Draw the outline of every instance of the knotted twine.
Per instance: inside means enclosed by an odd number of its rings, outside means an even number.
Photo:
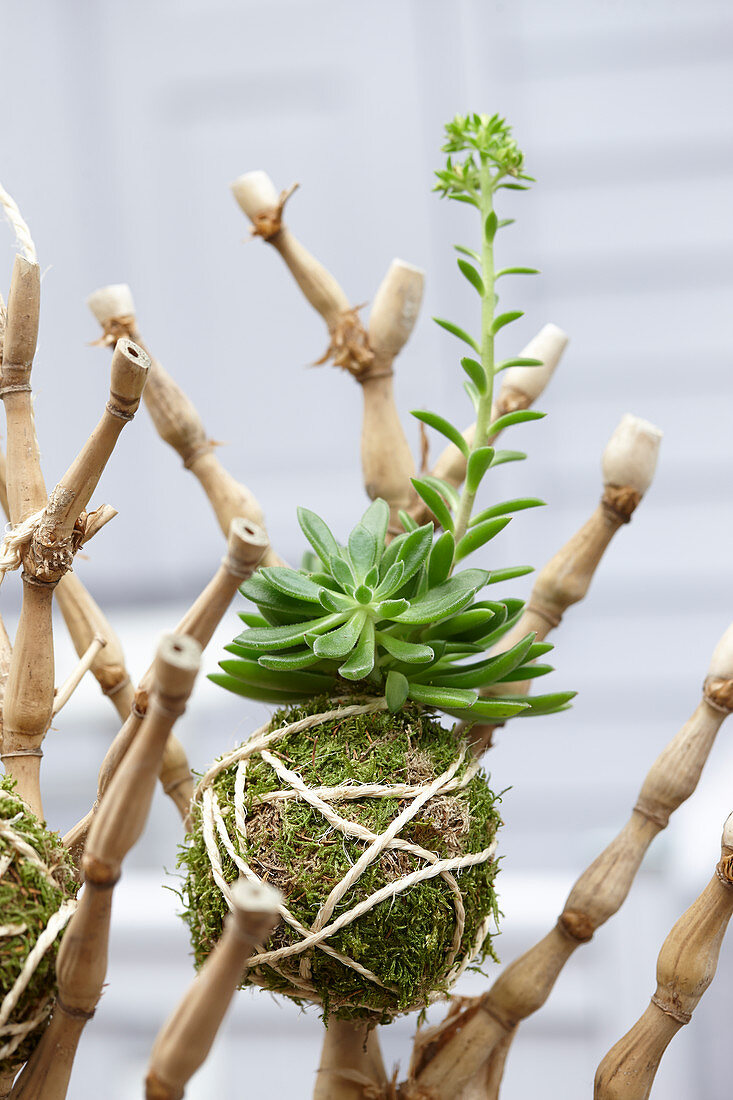
[[[200,804],[203,837],[214,880],[230,912],[234,908],[229,884],[225,880],[220,852],[223,848],[244,878],[258,883],[263,881],[241,855],[225,821],[213,783],[222,772],[236,765],[234,792],[234,822],[236,831],[244,841],[247,836],[245,793],[248,760],[256,754],[271,767],[283,784],[282,789],[261,796],[263,803],[299,798],[321,813],[331,828],[366,843],[364,852],[328,896],[310,927],[304,926],[283,903],[279,908],[280,917],[301,937],[296,943],[268,951],[261,950],[249,959],[248,981],[262,985],[266,981],[261,967],[269,966],[289,984],[292,996],[319,1002],[323,1000],[311,981],[311,955],[314,949],[323,951],[377,986],[391,990],[375,973],[328,944],[329,937],[378,906],[423,881],[440,875],[450,890],[455,916],[454,932],[446,963],[446,986],[451,987],[477,955],[488,933],[491,917],[485,917],[469,950],[459,958],[466,913],[455,873],[493,859],[497,840],[482,851],[446,859],[399,836],[401,831],[429,800],[465,788],[479,771],[480,763],[474,760],[459,778],[457,774],[466,756],[465,745],[447,770],[427,784],[359,784],[350,782],[334,787],[310,787],[269,749],[281,739],[331,721],[386,710],[385,700],[359,705],[346,705],[272,729],[269,723],[254,732],[248,741],[217,760],[199,782],[192,799]],[[334,919],[334,909],[367,869],[388,850],[401,849],[421,861],[423,865],[373,892]],[[337,812],[331,804],[366,798],[392,798],[406,804],[380,835]],[[280,962],[300,955],[299,972],[284,971]],[[429,996],[427,1004],[445,994],[436,991]]]

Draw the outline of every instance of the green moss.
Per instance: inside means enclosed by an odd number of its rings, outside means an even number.
[[[0,879],[0,924],[15,925],[24,929],[16,934],[0,936],[0,1002],[13,986],[29,953],[51,917],[66,899],[76,894],[77,885],[69,856],[58,835],[47,830],[29,810],[27,806],[14,792],[14,780],[4,775],[0,780],[0,820],[12,823],[11,827],[31,845],[51,872],[59,886],[54,886],[44,874],[15,849],[8,839],[0,835],[0,866],[4,865],[6,857],[13,857]],[[55,991],[55,962],[61,935],[42,958],[11,1016],[9,1023],[19,1023],[32,1018]],[[0,1061],[0,1070],[27,1060],[35,1047],[46,1022],[30,1034],[6,1061]],[[9,1037],[0,1035],[0,1047],[5,1045]]]
[[[421,882],[383,903],[333,935],[327,943],[375,973],[389,989],[383,989],[318,949],[311,952],[312,980],[323,1002],[324,1014],[385,1022],[396,1014],[424,1005],[430,993],[447,988],[448,955],[455,928],[455,909],[448,883],[438,877]],[[326,897],[364,851],[365,844],[332,829],[319,812],[298,798],[269,804],[261,796],[283,786],[271,767],[257,753],[249,759],[245,792],[247,838],[236,837],[232,821],[236,765],[219,774],[213,786],[240,853],[261,878],[282,888],[290,912],[305,926],[310,926]],[[271,749],[310,786],[336,786],[344,782],[425,784],[446,770],[461,749],[454,734],[411,703],[396,714],[384,712],[333,721],[279,740]],[[402,837],[447,858],[487,849],[501,823],[494,794],[480,773],[461,790],[428,801],[402,832]],[[188,870],[183,896],[197,966],[202,963],[220,936],[226,906],[210,869],[197,804],[192,832],[179,860]],[[459,958],[473,950],[483,920],[497,911],[493,883],[498,864],[493,860],[456,873],[467,914]],[[334,918],[388,883],[426,865],[408,853],[391,850],[370,866],[335,909]],[[405,805],[396,799],[370,798],[333,804],[339,814],[380,834]],[[329,700],[322,698],[274,714],[273,728],[331,708]],[[283,921],[268,944],[270,949],[296,943],[302,938]],[[259,973],[268,989],[293,994],[291,985],[266,965]],[[226,881],[233,882],[239,874],[233,861],[220,849]],[[280,970],[298,975],[300,954],[279,961]],[[479,958],[493,953],[489,934],[480,948]]]

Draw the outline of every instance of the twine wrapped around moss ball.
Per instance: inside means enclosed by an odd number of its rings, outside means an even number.
[[[34,1048],[50,1014],[56,987],[55,961],[60,937],[76,907],[74,897],[77,887],[70,858],[58,835],[47,830],[15,792],[15,781],[7,776],[0,778],[0,1074],[26,1061]]]
[[[223,918],[231,907],[230,888],[239,876],[278,885],[285,897],[281,922],[267,947],[252,957],[244,982],[321,1005],[325,1016],[386,1022],[446,994],[465,968],[492,953],[490,930],[497,919],[494,880],[498,800],[463,743],[413,703],[392,715],[380,699],[361,704],[321,699],[280,712],[241,746],[219,759],[200,780],[194,796],[191,835],[180,857],[188,872],[183,894],[197,965],[201,965],[221,934]]]

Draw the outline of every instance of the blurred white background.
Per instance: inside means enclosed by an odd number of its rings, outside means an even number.
[[[554,684],[580,691],[571,713],[517,725],[501,736],[488,764],[505,800],[502,957],[508,961],[548,930],[576,876],[625,821],[647,767],[694,708],[712,647],[731,619],[733,357],[730,334],[733,233],[733,11],[728,0],[372,0],[369,4],[327,0],[96,0],[37,0],[32,5],[0,0],[1,177],[30,222],[45,273],[40,348],[34,372],[37,421],[47,481],[58,478],[100,414],[110,356],[86,345],[99,334],[83,300],[99,284],[130,282],[145,339],[198,406],[225,464],[258,495],[279,553],[296,562],[302,547],[294,513],[297,502],[322,512],[342,534],[364,507],[358,457],[359,393],[350,379],[329,367],[308,369],[325,347],[325,326],[302,299],[276,253],[253,241],[227,187],[243,171],[264,167],[278,186],[302,183],[287,212],[292,229],[334,273],[354,302],[369,301],[394,255],[427,269],[424,314],[398,365],[398,398],[412,443],[418,436],[407,410],[421,405],[469,422],[455,342],[431,324],[431,313],[471,324],[474,299],[456,270],[451,243],[476,239],[470,211],[431,195],[443,123],[459,110],[501,111],[511,121],[537,185],[505,203],[519,223],[500,237],[501,262],[537,265],[543,278],[514,281],[503,301],[527,312],[501,346],[513,353],[544,323],[553,320],[572,335],[566,357],[542,404],[548,419],[512,431],[531,461],[499,468],[486,494],[542,496],[551,507],[522,515],[492,545],[492,564],[541,563],[586,519],[600,494],[599,454],[626,410],[650,419],[666,431],[657,479],[630,526],[616,536],[587,598],[557,631]],[[588,1098],[598,1060],[642,1012],[653,989],[656,952],[671,925],[707,882],[718,856],[720,828],[733,803],[733,754],[725,725],[697,793],[653,847],[624,910],[572,959],[544,1011],[525,1025],[510,1056],[503,1097],[520,1100],[539,1086],[551,1097]],[[172,625],[212,573],[221,554],[221,538],[201,491],[141,412],[114,454],[98,495],[121,512],[77,568],[122,636],[134,675],[146,668],[158,633]],[[181,825],[161,795],[116,895],[108,989],[82,1041],[70,1097],[136,1098],[154,1034],[192,976],[187,941],[162,866],[174,870]],[[317,1059],[319,1021],[263,995],[241,994],[210,1061],[188,1089],[190,1098],[309,1096]],[[728,1024],[733,1008],[733,939],[724,945],[717,980],[666,1055],[653,1094],[656,1100],[729,1098]],[[50,824],[65,831],[92,800],[98,763],[116,728],[113,713],[90,680],[64,712],[46,744],[45,791]],[[264,719],[264,708],[231,699],[203,679],[179,732],[199,770]],[[388,1061],[406,1061],[413,1021],[406,1018],[382,1036]],[[233,611],[207,654],[207,671],[238,626]],[[13,625],[20,586],[13,577],[3,587],[3,612]],[[12,260],[12,236],[0,225],[0,258],[6,286]],[[72,665],[71,649],[59,629],[59,680]]]

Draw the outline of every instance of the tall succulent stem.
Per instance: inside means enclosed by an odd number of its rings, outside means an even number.
[[[493,211],[493,197],[496,177],[493,178],[486,158],[482,156],[479,177],[479,189],[475,196],[481,218],[482,232],[481,275],[482,280],[480,358],[485,378],[484,392],[480,394],[477,410],[476,431],[470,450],[470,454],[487,445],[492,408],[495,366],[494,348],[495,286],[494,242],[495,224],[489,227],[488,220]],[[467,530],[470,520],[477,490],[471,487],[471,482],[468,478],[464,484],[456,517],[454,534],[456,547]]]

